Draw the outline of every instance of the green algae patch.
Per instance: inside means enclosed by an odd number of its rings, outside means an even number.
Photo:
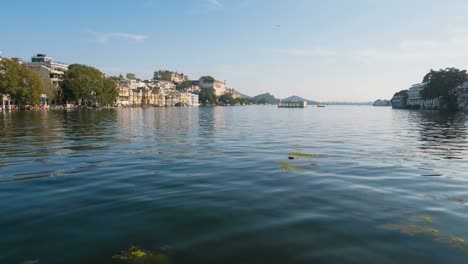
[[[122,251],[118,254],[112,256],[112,258],[119,261],[119,263],[136,264],[169,264],[169,257],[163,252],[153,252],[140,248],[136,246],[132,246],[127,250]]]
[[[291,172],[295,170],[295,167],[285,162],[282,162],[281,164],[281,168],[283,172]]]
[[[447,245],[454,248],[461,250],[467,250],[468,248],[468,239],[466,238],[459,237],[445,236],[438,236],[440,237],[435,237],[434,240],[436,242]]]
[[[429,216],[422,216],[422,220],[428,223],[432,223],[430,224],[434,223],[433,219]]]
[[[309,158],[314,157],[314,156],[315,155],[306,153],[298,152],[292,152],[288,154],[290,155],[288,156],[299,157],[305,157]]]
[[[421,234],[424,233],[424,228],[416,225],[409,225],[407,226],[403,226],[400,228],[400,232],[403,234],[407,234],[408,235],[413,236],[417,234]]]
[[[143,257],[147,255],[144,251],[138,249],[130,252],[132,256],[139,257]]]

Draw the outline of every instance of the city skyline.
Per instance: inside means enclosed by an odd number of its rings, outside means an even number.
[[[372,101],[378,99],[390,99],[395,91],[405,89],[421,80],[429,70],[449,67],[468,68],[468,29],[467,2],[454,0],[446,3],[434,1],[394,1],[390,3],[364,1],[331,1],[327,2],[298,0],[294,1],[255,1],[201,0],[169,2],[163,1],[122,1],[109,2],[68,2],[32,3],[24,1],[6,3],[0,21],[5,25],[14,20],[15,27],[3,27],[1,31],[0,56],[28,59],[35,53],[44,53],[58,61],[85,64],[96,67],[109,75],[131,72],[144,79],[151,78],[155,70],[164,69],[182,72],[195,79],[203,75],[210,75],[220,80],[227,80],[229,86],[251,96],[269,92],[280,98],[296,95],[319,101]]]

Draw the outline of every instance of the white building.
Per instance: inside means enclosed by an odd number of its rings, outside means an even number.
[[[458,109],[464,111],[468,110],[468,82],[464,82],[464,83],[455,88],[451,93],[457,97],[457,101]]]
[[[191,106],[197,106],[201,105],[199,103],[199,96],[198,94],[194,94],[190,93],[189,96],[189,101],[188,105]]]
[[[6,95],[0,94],[0,110],[11,110],[16,109],[16,106],[14,101],[13,100],[13,99]]]
[[[52,83],[53,86],[58,89],[58,93],[57,98],[51,98],[47,99],[45,93],[42,96],[42,104],[45,105],[47,104],[46,100],[51,100],[51,104],[63,103],[62,95],[60,89],[62,83],[64,79],[65,73],[68,69],[68,65],[66,64],[54,61],[52,58],[48,57],[44,54],[37,54],[31,58],[31,62],[27,62],[23,64],[27,67],[37,72],[41,76],[41,80]]]
[[[408,93],[408,99],[407,103],[408,107],[412,107],[417,108],[422,106],[423,104],[423,99],[421,93],[423,91],[427,84],[425,83],[421,83],[419,84],[415,84],[409,88]]]

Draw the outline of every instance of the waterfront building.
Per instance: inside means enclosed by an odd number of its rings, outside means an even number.
[[[212,82],[206,81],[205,82],[204,78],[200,78],[198,83],[200,88],[206,88],[204,89],[211,88],[215,90],[216,97],[217,95],[218,97],[227,93],[227,88],[226,81],[223,82],[221,81],[216,80]]]
[[[197,106],[201,105],[199,103],[199,95],[197,94],[189,93],[189,101],[188,105],[191,106]]]
[[[14,99],[7,95],[0,94],[0,110],[11,110],[16,109],[16,103],[14,100]]]
[[[54,98],[47,98],[45,91],[42,95],[42,102],[43,106],[47,106],[50,99],[52,104],[63,104],[63,97],[62,93],[60,89],[66,72],[68,69],[68,65],[63,63],[54,61],[52,58],[48,57],[44,54],[38,54],[31,57],[31,62],[26,62],[22,64],[33,70],[39,74],[43,82],[45,87],[50,86],[50,82],[58,91],[58,95]]]
[[[408,90],[408,94],[407,105],[409,108],[421,108],[421,107],[423,104],[423,99],[421,93],[424,89],[426,87],[426,83],[418,83],[420,84],[415,84],[411,86]]]
[[[397,109],[402,109],[406,108],[407,104],[408,92],[406,91],[402,91],[400,92],[395,94],[391,100],[391,102],[392,108]]]
[[[454,89],[451,91],[451,95],[452,95],[456,96],[457,100],[457,106],[459,110],[466,111],[468,110],[468,81],[467,81],[462,84],[458,86]]]
[[[373,104],[373,106],[379,107],[380,106],[391,106],[391,102],[388,100],[381,100],[380,99],[376,100]]]
[[[303,100],[305,101],[281,101],[278,103],[278,107],[281,108],[307,108],[307,101]]]

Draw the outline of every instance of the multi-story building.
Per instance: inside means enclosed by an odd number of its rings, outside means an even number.
[[[187,76],[182,73],[175,72],[163,70],[159,70],[154,72],[154,80],[160,80],[171,81],[177,83],[181,83],[187,81],[188,81],[188,76]]]
[[[226,82],[216,81],[218,80],[210,81],[205,80],[205,78],[201,77],[203,78],[200,78],[198,83],[200,88],[205,88],[203,89],[211,88],[215,90],[215,92],[216,96],[220,96],[225,94],[227,91],[227,89]]]
[[[68,65],[66,64],[54,61],[52,58],[48,57],[44,54],[37,54],[31,58],[31,62],[25,62],[24,65],[29,68],[35,71],[40,75],[43,82],[50,82],[58,91],[58,95],[54,98],[47,98],[45,91],[42,96],[42,103],[46,104],[49,99],[52,104],[63,104],[63,97],[60,89],[62,83],[64,79],[65,73],[68,69]],[[49,83],[45,83],[45,87],[49,86]]]
[[[392,108],[397,109],[404,109],[407,107],[408,95],[408,90],[402,90],[394,95],[391,100],[391,102]]]
[[[468,82],[464,82],[464,83],[460,85],[451,91],[451,95],[455,95],[457,98],[457,103],[458,109],[464,111],[468,110]]]
[[[421,93],[424,89],[426,87],[426,83],[421,83],[419,84],[415,84],[411,86],[408,90],[408,97],[407,106],[411,108],[419,108],[423,105],[424,101],[422,97]]]
[[[197,106],[201,105],[199,103],[199,95],[197,94],[189,93],[189,101],[188,105],[191,106]]]
[[[176,86],[172,81],[168,81],[158,80],[159,81],[154,81],[152,84],[153,87],[159,88],[170,91],[174,91],[176,87]]]

